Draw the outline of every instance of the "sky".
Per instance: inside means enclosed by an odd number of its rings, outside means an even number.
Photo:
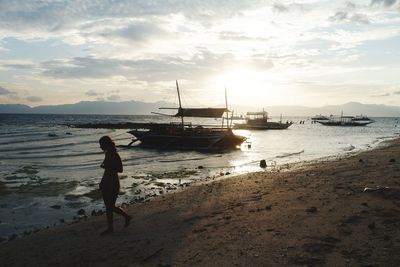
[[[154,102],[161,101],[176,102],[176,80],[178,80],[183,103],[190,106],[218,106],[225,103],[224,91],[227,91],[228,104],[259,107],[275,105],[297,105],[314,107],[341,104],[352,101],[370,104],[400,105],[400,0],[355,0],[351,1],[297,0],[285,1],[253,0],[101,0],[0,0],[0,104],[25,104],[30,106],[68,104],[83,101],[134,101]]]

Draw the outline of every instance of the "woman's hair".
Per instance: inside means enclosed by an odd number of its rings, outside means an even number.
[[[103,146],[109,150],[115,150],[116,148],[115,149],[115,144],[109,136],[104,136],[99,139],[99,144]]]

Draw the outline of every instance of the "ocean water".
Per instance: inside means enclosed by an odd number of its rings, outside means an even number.
[[[121,176],[121,193],[116,203],[130,203],[144,201],[165,193],[183,189],[194,182],[202,181],[256,171],[264,171],[258,166],[261,159],[266,160],[268,167],[265,171],[280,164],[302,161],[343,154],[368,149],[377,145],[383,140],[399,136],[398,118],[374,118],[376,122],[365,127],[331,127],[318,124],[312,124],[310,118],[290,117],[284,119],[296,122],[288,130],[255,131],[251,130],[234,130],[235,132],[248,138],[240,149],[226,153],[208,153],[192,151],[164,151],[137,147],[127,148],[122,147],[130,142],[132,137],[126,130],[92,129],[71,128],[71,124],[93,122],[167,122],[165,117],[153,116],[79,115],[30,115],[0,114],[0,236],[4,240],[13,235],[23,235],[50,226],[72,222],[91,215],[93,211],[104,210],[102,199],[97,189],[102,175],[101,163],[105,157],[98,145],[99,138],[104,135],[108,135],[114,139],[124,165],[124,172]],[[221,124],[216,120],[199,120],[192,123]],[[300,120],[305,120],[305,124],[299,124]]]

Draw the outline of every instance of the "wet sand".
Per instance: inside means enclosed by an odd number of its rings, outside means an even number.
[[[129,206],[127,210],[133,217],[131,225],[124,229],[122,218],[115,217],[115,232],[108,236],[98,236],[106,226],[105,215],[93,217],[75,224],[51,228],[23,238],[0,244],[0,261],[2,266],[291,266],[399,266],[400,255],[400,138],[389,142],[387,146],[342,158],[315,161],[291,165],[286,169],[253,173],[190,187],[181,192],[165,195],[148,202]]]

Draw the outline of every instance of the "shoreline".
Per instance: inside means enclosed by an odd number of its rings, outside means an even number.
[[[313,159],[298,159],[294,161],[278,163],[274,161],[267,161],[268,166],[264,169],[258,166],[259,160],[242,164],[238,166],[222,167],[199,167],[206,169],[213,170],[213,175],[205,177],[205,176],[200,179],[190,179],[182,184],[174,183],[170,184],[165,182],[156,182],[159,184],[164,183],[159,189],[160,194],[155,194],[150,191],[138,199],[132,196],[130,200],[126,198],[118,203],[124,207],[137,203],[141,203],[149,201],[167,194],[179,192],[188,187],[231,178],[237,176],[261,172],[273,172],[286,171],[296,166],[308,165],[310,163],[335,159],[339,157],[346,157],[355,153],[360,153],[378,146],[386,140],[395,138],[393,137],[385,137],[379,142],[373,142],[367,147],[358,149],[355,151],[345,151],[336,155],[331,155]],[[46,229],[77,223],[90,217],[102,215],[105,210],[94,207],[88,209],[83,206],[67,212],[69,216],[62,216],[58,219],[49,223],[31,229],[23,228],[18,231],[12,232],[6,235],[0,236],[0,243],[8,242],[18,238],[22,238]],[[240,168],[244,166],[249,166],[253,164],[253,170],[243,172],[241,171],[237,172],[235,168]],[[62,206],[58,203],[50,206],[55,212],[59,213]],[[84,195],[92,195],[98,200],[97,191],[92,189]],[[70,196],[77,198],[82,195],[68,194],[65,198]],[[176,174],[178,176],[187,171],[186,169]],[[128,175],[122,175],[121,180],[125,179]],[[198,166],[191,171],[200,169]]]
[[[400,138],[386,141],[371,149],[327,160],[321,159],[290,164],[289,170],[275,172],[264,171],[225,177],[193,185],[180,191],[159,196],[151,201],[131,205],[125,208],[134,218],[128,229],[122,229],[122,219],[115,216],[115,234],[103,238],[98,235],[106,226],[105,215],[91,217],[78,223],[50,228],[28,236],[0,244],[0,259],[7,266],[21,266],[25,264],[36,266],[54,265],[59,266],[104,266],[108,265],[123,266],[183,266],[190,265],[203,266],[213,264],[217,265],[284,266],[320,265],[341,266],[347,265],[394,266],[400,261],[400,235],[397,230],[400,225],[400,157]],[[113,256],[106,256],[112,252]]]

